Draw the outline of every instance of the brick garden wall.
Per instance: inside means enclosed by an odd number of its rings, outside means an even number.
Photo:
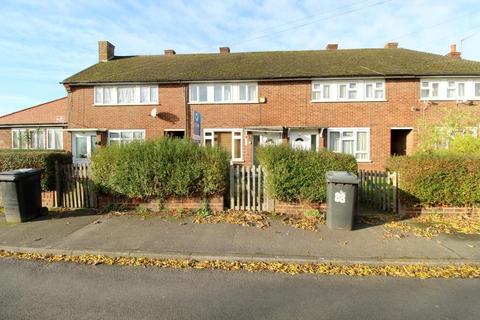
[[[449,216],[454,215],[465,215],[465,214],[469,215],[473,214],[476,215],[480,214],[480,208],[476,207],[408,207],[400,209],[402,210],[399,212],[407,217],[413,217],[418,216],[424,214],[428,214],[437,213]]]

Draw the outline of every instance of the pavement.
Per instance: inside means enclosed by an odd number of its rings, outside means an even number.
[[[154,258],[176,258],[236,260],[249,260],[296,262],[367,263],[422,263],[433,264],[480,263],[480,235],[466,236],[455,235],[449,236],[443,235],[434,239],[418,238],[413,235],[400,239],[383,237],[383,225],[373,226],[369,225],[357,226],[354,231],[331,230],[322,225],[318,233],[283,225],[280,220],[272,220],[270,227],[264,230],[253,227],[246,227],[224,223],[216,224],[194,224],[189,217],[181,221],[171,218],[131,216],[98,215],[91,211],[79,210],[64,214],[48,215],[29,222],[13,225],[0,222],[0,250],[78,255],[86,253],[116,256],[142,256]]]
[[[477,319],[480,312],[478,297],[480,293],[480,279],[414,279],[383,277],[358,277],[276,274],[265,272],[256,273],[210,270],[143,268],[99,265],[92,266],[64,263],[45,263],[12,259],[0,259],[0,319],[89,319],[288,319],[436,319]]]

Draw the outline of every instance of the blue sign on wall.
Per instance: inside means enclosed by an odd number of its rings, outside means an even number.
[[[200,143],[201,143],[201,115],[199,112],[195,111],[194,112],[193,116],[194,118],[194,131],[193,138],[195,142]]]

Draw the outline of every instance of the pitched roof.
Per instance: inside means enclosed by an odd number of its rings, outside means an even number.
[[[356,49],[334,50],[253,52],[221,54],[177,54],[172,56],[158,55],[126,56],[117,56],[106,62],[100,62],[64,80],[66,84],[98,83],[115,82],[177,82],[188,81],[285,79],[327,77],[373,77],[377,76],[396,77],[410,77],[432,75],[459,76],[480,76],[480,62],[453,58],[424,52],[397,48],[399,49]]]
[[[55,100],[44,103],[31,107],[8,114],[0,117],[0,126],[21,125],[63,124],[67,123],[67,97],[63,97]]]

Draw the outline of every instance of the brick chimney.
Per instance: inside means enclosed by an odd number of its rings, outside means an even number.
[[[327,50],[337,50],[338,48],[338,44],[327,44],[326,49]]]
[[[164,55],[167,56],[174,56],[176,54],[175,50],[171,49],[165,49],[164,51]]]
[[[384,48],[390,49],[394,49],[398,48],[398,42],[389,42],[385,44]]]
[[[461,59],[461,52],[458,52],[457,49],[456,44],[451,44],[450,47],[450,52],[446,55],[448,56],[457,59]]]
[[[113,58],[114,56],[114,52],[115,46],[109,42],[107,41],[100,41],[99,40],[98,45],[99,62],[105,62]]]
[[[229,54],[230,52],[230,48],[228,47],[220,47],[219,49],[219,53],[222,54]]]

